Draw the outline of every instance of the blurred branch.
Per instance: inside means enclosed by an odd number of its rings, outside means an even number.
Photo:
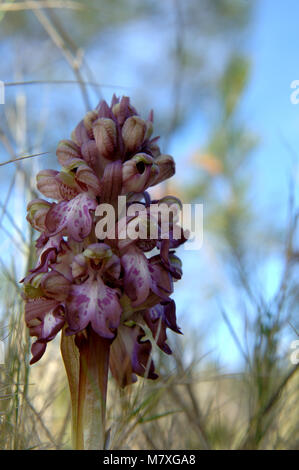
[[[33,12],[53,42],[61,52],[64,57],[71,67],[79,83],[84,103],[85,103],[86,111],[89,111],[91,108],[88,95],[86,88],[82,83],[84,82],[80,69],[80,62],[81,62],[83,53],[81,49],[78,48],[76,51],[76,55],[74,55],[65,43],[65,41],[62,36],[41,9],[37,9],[33,11]],[[38,3],[34,1],[33,3]]]
[[[40,414],[35,408],[31,402],[29,401],[27,397],[26,396],[26,401],[27,405],[31,410],[34,414],[37,420],[40,424],[50,442],[51,442],[56,450],[59,450],[60,448],[57,444],[54,438],[49,430],[45,424]]]
[[[0,139],[2,142],[8,153],[11,157],[12,158],[8,161],[1,163],[0,166],[3,166],[9,163],[14,161],[16,163],[17,169],[24,177],[27,188],[29,188],[32,194],[36,197],[37,197],[37,191],[31,187],[31,185],[30,178],[26,172],[22,167],[19,162],[19,158],[17,157],[16,157],[14,149],[9,140],[1,128],[0,129]],[[30,156],[25,156],[20,158],[20,159],[29,158],[36,155],[28,155]]]
[[[1,207],[3,212],[6,216],[15,230],[16,230],[23,242],[24,243],[26,243],[26,240],[22,231],[18,226],[11,215],[10,214],[4,204],[1,203],[1,200],[0,202],[0,207]]]
[[[224,320],[234,340],[236,345],[237,345],[238,349],[248,365],[250,365],[250,360],[248,356],[245,352],[237,335],[229,318],[224,309],[221,306],[221,313]]]
[[[60,84],[71,84],[76,85],[89,86],[101,88],[124,89],[128,89],[128,87],[126,87],[119,85],[102,84],[92,81],[65,80],[32,80],[28,81],[10,82],[5,82],[5,87],[21,86],[26,85],[46,85],[51,84],[55,85]]]

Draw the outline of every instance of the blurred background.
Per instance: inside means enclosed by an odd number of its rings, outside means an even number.
[[[168,335],[174,353],[171,359],[153,351],[161,379],[151,383],[142,382],[121,393],[110,381],[110,402],[120,404],[109,408],[111,431],[111,448],[138,449],[299,449],[298,396],[299,385],[298,246],[299,105],[292,103],[292,81],[298,80],[299,4],[294,0],[284,2],[233,0],[165,0],[0,1],[0,79],[5,85],[5,104],[0,104],[0,224],[1,236],[0,269],[1,273],[0,338],[5,343],[5,364],[0,365],[0,449],[70,449],[70,411],[68,391],[59,349],[59,337],[53,341],[39,364],[29,367],[30,340],[24,326],[20,280],[34,263],[34,235],[25,219],[27,202],[36,196],[35,175],[41,168],[58,168],[55,155],[57,141],[66,139],[87,110],[93,109],[103,97],[109,102],[113,94],[130,96],[133,104],[144,118],[154,108],[155,135],[160,135],[161,150],[176,158],[177,173],[172,179],[154,191],[158,194],[173,194],[184,202],[202,203],[204,208],[204,242],[200,251],[179,250],[184,274],[175,291],[178,322],[185,336]]]

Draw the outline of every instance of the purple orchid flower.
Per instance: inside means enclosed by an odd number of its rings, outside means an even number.
[[[108,365],[119,386],[124,387],[136,381],[136,375],[152,379],[158,378],[152,357],[152,340],[167,354],[172,354],[167,342],[167,329],[181,333],[176,320],[175,304],[171,297],[175,281],[182,277],[181,263],[174,250],[186,240],[182,230],[179,240],[173,236],[177,221],[171,220],[166,228],[170,233],[170,239],[164,239],[164,228],[159,218],[152,215],[149,210],[151,202],[146,189],[172,176],[176,170],[172,157],[161,154],[156,137],[152,138],[153,128],[153,112],[146,121],[141,118],[126,96],[119,100],[114,96],[110,106],[104,101],[85,116],[75,129],[70,140],[63,140],[58,145],[56,154],[62,171],[44,170],[37,174],[37,189],[52,202],[37,198],[28,204],[27,221],[41,233],[36,243],[37,263],[24,279],[25,319],[30,335],[36,338],[32,346],[32,364],[38,361],[45,352],[47,344],[62,330],[62,349],[72,394],[81,404],[78,409],[73,408],[73,412],[77,417],[76,448],[84,447],[83,423],[80,419],[84,406],[72,388],[74,383],[71,353],[77,348],[80,356],[79,379],[81,392],[89,381],[85,378],[81,384],[84,367],[91,367],[90,374],[97,377],[104,397],[106,396]],[[135,199],[143,204],[144,210],[140,216],[124,217],[119,213],[115,228],[117,236],[98,239],[95,230],[97,219],[95,212],[99,204],[108,203],[115,208],[120,195],[130,195],[129,207]],[[157,227],[158,238],[153,239],[150,235],[133,239],[120,237],[119,233],[137,221],[146,228]],[[168,205],[179,201],[172,197],[161,200]],[[146,327],[152,332],[152,339],[146,338]],[[94,372],[97,366],[101,372],[101,377]],[[94,348],[91,356],[90,348]]]

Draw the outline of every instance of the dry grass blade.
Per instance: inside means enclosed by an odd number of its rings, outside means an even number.
[[[3,162],[0,163],[0,166],[3,166],[12,163],[17,162],[22,160],[39,156],[50,154],[50,152],[42,152],[40,153],[34,154],[22,156],[23,157],[19,157]]]
[[[271,396],[268,401],[262,409],[258,410],[258,412],[251,420],[246,436],[241,445],[239,449],[252,449],[252,434],[256,427],[258,429],[258,424],[265,420],[265,418],[275,407],[287,385],[294,376],[299,369],[299,363],[292,368],[276,389]]]
[[[90,86],[100,88],[122,89],[124,90],[129,88],[119,85],[102,84],[92,81],[65,80],[31,80],[29,81],[9,82],[5,82],[5,87],[10,87],[28,85],[66,85],[75,85]]]
[[[7,12],[13,12],[27,10],[34,10],[43,8],[54,9],[65,9],[80,10],[85,8],[78,2],[67,0],[62,1],[56,0],[45,0],[37,2],[33,1],[26,1],[15,3],[11,3],[5,2],[0,5],[0,11]]]

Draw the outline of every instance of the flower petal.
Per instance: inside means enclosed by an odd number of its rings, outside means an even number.
[[[144,140],[147,129],[147,125],[145,121],[138,116],[132,116],[127,119],[124,123],[122,130],[122,135],[125,147],[126,152],[132,153],[137,151],[141,146]]]
[[[101,156],[98,149],[95,141],[94,140],[90,140],[90,141],[84,143],[81,147],[81,152],[83,157],[86,162],[95,172],[99,177],[103,174],[105,166],[110,163],[110,161]]]
[[[121,312],[121,307],[119,301],[118,291],[107,286],[103,282],[99,275],[95,278],[90,277],[83,283],[79,285],[72,285],[67,305],[67,320],[69,327],[66,334],[73,334],[83,330],[90,322],[94,331],[104,338],[112,339],[115,335],[115,330],[119,324]]]
[[[122,164],[120,160],[110,163],[105,167],[104,174],[101,180],[101,184],[102,188],[101,193],[101,203],[106,203],[115,204],[119,195],[121,194],[122,182]]]
[[[56,152],[57,157],[59,162],[63,167],[67,166],[72,159],[75,159],[80,158],[80,147],[74,142],[70,140],[63,140],[59,142]]]
[[[69,200],[76,196],[80,191],[80,187],[76,183],[73,175],[68,174],[65,172],[59,172],[52,170],[43,170],[38,173],[37,178],[37,187],[42,194],[49,198],[54,199],[59,201],[64,200]],[[83,160],[77,159],[73,161],[83,162]]]
[[[163,154],[158,156],[155,160],[155,162],[159,169],[159,173],[155,176],[151,182],[152,187],[153,186],[167,179],[172,177],[175,173],[175,163],[172,156]]]
[[[30,365],[32,365],[38,361],[42,357],[46,350],[47,344],[44,342],[37,341],[32,344],[31,349],[32,358],[30,361]]]
[[[148,296],[151,284],[151,278],[148,265],[148,260],[140,249],[134,245],[128,247],[125,253],[121,258],[121,263],[125,271],[124,278],[124,285],[125,291],[132,301],[132,306],[134,307],[138,306],[144,302]]]
[[[63,312],[63,308],[57,300],[53,300],[40,298],[38,299],[31,299],[26,301],[25,310],[25,318],[26,324],[29,329],[30,336],[37,336],[37,341],[33,344],[31,349],[33,357],[30,362],[32,364],[36,362],[41,358],[45,351],[47,342],[51,341],[62,328],[65,322]]]
[[[167,354],[171,354],[172,352],[170,348],[166,343],[167,339],[166,329],[167,327],[163,318],[163,308],[160,303],[154,307],[146,311],[143,316],[145,321],[147,325],[150,329],[152,333],[153,337],[160,348],[163,351]]]
[[[37,184],[37,188],[45,197],[59,200],[61,199],[61,195],[58,182],[56,177],[60,172],[50,169],[45,169],[47,170],[42,170],[37,174],[36,178]]]
[[[76,127],[72,134],[72,139],[80,146],[84,143],[88,141],[90,138],[90,137],[87,130],[83,120],[82,119]]]
[[[141,341],[145,334],[144,330],[138,325],[131,327],[122,324],[118,329],[117,337],[112,344],[110,354],[110,369],[112,374],[119,385],[119,386],[124,387],[132,383],[136,382],[136,378],[135,374],[152,379],[158,378],[158,376],[155,372],[154,364],[151,358],[151,353],[152,347],[149,340]]]
[[[93,132],[95,139],[96,144],[99,151],[100,155],[106,159],[110,160],[114,160],[117,153],[117,129],[115,123],[112,119],[106,118],[99,118],[93,125]]]
[[[182,334],[176,322],[175,303],[171,298],[169,301],[163,302],[160,303],[148,310],[143,314],[143,318],[150,329],[157,344],[166,354],[171,354],[172,352],[170,348],[166,343],[167,337],[166,328],[169,328],[178,334]]]
[[[64,276],[60,273],[55,271],[51,271],[42,276],[41,286],[46,297],[55,299],[61,301],[66,300],[70,286],[70,281]]]
[[[144,191],[149,187],[151,183],[157,176],[159,171],[158,167],[155,163],[153,158],[145,153],[139,153],[129,160],[123,164],[122,173],[122,177],[123,181],[122,186],[122,194],[126,194],[129,192],[134,192],[139,193]]]
[[[175,300],[170,299],[169,301],[165,302],[160,302],[164,309],[163,314],[163,316],[164,320],[168,327],[169,328],[173,331],[179,334],[183,334],[177,324],[176,317],[176,305],[174,301]]]
[[[123,96],[120,101],[116,102],[116,104],[112,105],[112,109],[113,113],[117,120],[120,126],[122,126],[127,118],[128,118],[134,115],[138,115],[135,109],[130,103],[130,98],[125,96]]]
[[[169,296],[173,291],[173,282],[171,274],[164,268],[159,258],[159,255],[152,257],[149,261],[149,269],[151,276],[151,290],[162,299],[168,300]]]
[[[63,201],[52,206],[46,217],[46,225],[50,236],[52,236],[62,232],[74,239],[75,241],[80,242],[90,234],[92,227],[92,217],[90,213],[91,210],[95,210],[97,206],[97,202],[85,193],[81,193],[73,199],[69,201]]]
[[[48,202],[44,200],[40,199],[33,199],[27,206],[27,211],[28,211],[26,219],[32,226],[32,227],[41,232],[46,229],[45,222],[46,216],[52,205]]]
[[[75,179],[78,184],[91,190],[96,195],[98,195],[100,191],[100,182],[98,178],[92,168],[91,168],[86,164],[82,165],[80,165],[76,173]]]

